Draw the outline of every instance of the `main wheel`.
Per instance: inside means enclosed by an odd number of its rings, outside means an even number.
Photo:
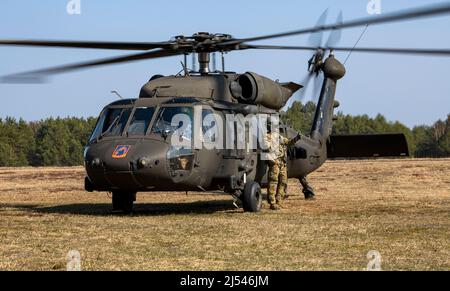
[[[135,192],[130,192],[114,191],[112,194],[112,198],[113,210],[116,211],[121,211],[126,214],[128,214],[132,212],[136,194]]]
[[[243,197],[242,199],[244,211],[247,212],[258,212],[261,210],[262,204],[262,197],[261,188],[259,184],[259,183],[253,181],[246,183],[246,184],[244,188]]]

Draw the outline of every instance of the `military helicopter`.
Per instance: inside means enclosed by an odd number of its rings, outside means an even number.
[[[257,49],[298,50],[312,51],[313,55],[308,63],[308,80],[323,75],[315,116],[309,133],[299,133],[285,124],[272,124],[281,134],[289,138],[299,137],[298,141],[287,149],[288,177],[300,179],[306,199],[315,195],[306,179],[307,175],[318,169],[329,157],[395,156],[408,155],[408,148],[404,136],[394,135],[331,137],[335,109],[339,106],[335,96],[338,81],[344,77],[346,70],[343,64],[336,59],[333,52],[337,51],[450,56],[450,50],[340,47],[318,44],[314,46],[286,46],[253,44],[257,41],[306,34],[320,34],[325,31],[332,31],[333,37],[342,29],[441,15],[450,14],[450,3],[345,22],[340,18],[336,24],[325,25],[322,18],[315,27],[287,32],[246,38],[235,38],[229,35],[200,32],[190,36],[177,36],[168,41],[135,43],[111,42],[14,40],[0,40],[0,45],[129,50],[144,50],[140,53],[5,76],[2,81],[36,82],[51,75],[93,67],[134,61],[176,56],[184,56],[183,70],[179,74],[171,76],[155,75],[142,87],[138,98],[118,100],[106,106],[102,111],[84,152],[86,173],[85,186],[86,191],[105,191],[112,192],[113,209],[128,213],[132,211],[137,192],[168,191],[218,191],[228,193],[241,201],[245,212],[260,212],[262,203],[262,187],[267,187],[267,161],[262,158],[264,151],[260,145],[252,149],[246,141],[243,147],[225,148],[194,147],[195,140],[199,138],[202,144],[220,139],[218,132],[213,132],[207,139],[211,124],[224,133],[228,124],[222,124],[218,119],[226,119],[226,115],[243,116],[259,114],[268,117],[277,116],[296,92],[304,87],[294,82],[281,83],[253,72],[239,73],[225,71],[223,54],[232,51]],[[222,70],[210,71],[210,58],[212,53],[222,53]],[[190,53],[198,56],[199,71],[187,69],[187,57]],[[248,132],[247,125],[239,127],[238,122],[233,121],[231,127],[238,131]],[[188,120],[174,122],[174,117],[181,114]],[[239,141],[226,135],[225,140],[234,145]],[[174,146],[176,140],[192,146]],[[180,127],[185,129],[174,139],[175,133],[180,133]],[[205,127],[204,118],[211,118]]]

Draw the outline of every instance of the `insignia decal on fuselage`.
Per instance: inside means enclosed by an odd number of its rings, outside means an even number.
[[[118,145],[115,149],[112,154],[112,158],[117,159],[125,158],[127,155],[131,147],[130,145]]]

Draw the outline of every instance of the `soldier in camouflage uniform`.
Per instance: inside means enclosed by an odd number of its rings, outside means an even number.
[[[269,167],[268,176],[268,201],[272,210],[279,210],[285,197],[286,193],[288,176],[287,177],[286,150],[287,146],[294,144],[300,139],[300,135],[290,141],[286,138],[277,132],[269,132],[267,135],[267,140],[270,152],[268,162]],[[276,144],[278,141],[278,151]]]

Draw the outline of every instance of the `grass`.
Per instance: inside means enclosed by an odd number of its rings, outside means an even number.
[[[287,208],[279,212],[272,212],[266,208],[259,214],[243,213],[241,209],[235,209],[229,196],[209,193],[167,193],[139,194],[134,216],[111,215],[110,197],[105,193],[86,193],[83,189],[84,168],[0,168],[0,270],[65,270],[66,256],[71,249],[81,252],[83,270],[364,270],[368,262],[366,255],[371,249],[381,252],[383,270],[450,270],[450,159],[436,160],[408,160],[331,161],[309,178],[317,193],[317,201],[304,201],[298,182],[294,179],[289,182],[290,197],[286,204]]]

